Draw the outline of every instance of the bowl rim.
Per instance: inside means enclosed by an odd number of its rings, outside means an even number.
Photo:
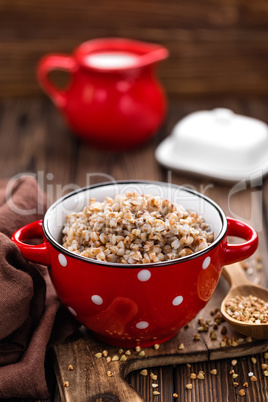
[[[227,232],[227,219],[223,211],[218,204],[208,197],[195,190],[179,185],[159,181],[149,180],[114,180],[116,181],[104,182],[86,186],[73,191],[61,197],[52,204],[47,210],[44,216],[42,224],[44,235],[50,244],[57,250],[63,254],[76,259],[81,260],[89,264],[99,265],[99,266],[115,268],[127,268],[144,269],[180,264],[199,257],[209,252],[221,243]],[[62,246],[53,236],[50,231],[48,225],[49,216],[56,207],[67,199],[81,192],[87,191],[94,188],[102,187],[114,184],[156,184],[160,186],[165,186],[169,185],[174,188],[178,188],[193,195],[200,197],[213,206],[217,211],[221,219],[222,226],[219,234],[214,242],[204,249],[187,256],[178,258],[171,260],[159,262],[143,264],[131,264],[113,263],[105,261],[101,261],[82,256],[71,251]]]

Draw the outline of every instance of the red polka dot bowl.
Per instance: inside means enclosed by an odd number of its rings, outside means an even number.
[[[242,222],[231,218],[226,218],[220,207],[210,199],[203,195],[187,188],[166,183],[157,182],[125,181],[99,184],[77,190],[56,201],[47,211],[43,220],[32,223],[18,230],[12,237],[26,259],[48,266],[52,282],[59,298],[74,316],[100,339],[112,345],[123,347],[133,347],[137,345],[146,347],[164,342],[176,335],[180,329],[190,322],[206,304],[215,290],[224,265],[233,263],[247,258],[255,252],[258,244],[258,236],[254,229]],[[169,261],[146,264],[120,264],[97,261],[76,254],[66,249],[61,245],[62,231],[67,213],[74,211],[81,211],[91,197],[102,202],[107,195],[111,197],[128,191],[135,191],[139,193],[156,195],[182,205],[199,213],[211,227],[215,237],[213,243],[206,248],[189,256]],[[243,243],[233,244],[228,242],[227,236],[235,236],[243,239]],[[42,244],[30,245],[25,242],[38,236],[43,238]]]

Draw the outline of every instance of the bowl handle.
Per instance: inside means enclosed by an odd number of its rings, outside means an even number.
[[[77,70],[78,66],[74,58],[68,55],[60,54],[48,54],[41,59],[38,64],[36,72],[38,81],[41,87],[51,98],[57,107],[62,108],[64,107],[66,103],[66,96],[64,91],[56,87],[55,85],[49,77],[49,73],[54,70],[61,70],[69,72],[71,74]]]
[[[241,221],[228,217],[227,220],[228,225],[227,230],[227,236],[233,236],[241,238],[247,240],[243,243],[237,244],[231,244],[227,242],[224,244],[223,261],[223,265],[226,265],[241,261],[251,256],[256,250],[258,246],[258,236],[255,230],[250,226]]]
[[[12,235],[11,240],[17,245],[21,252],[24,257],[28,260],[44,265],[50,265],[50,260],[49,251],[47,246],[47,242],[43,233],[42,220],[38,220],[23,227],[19,229]],[[43,239],[43,243],[37,245],[33,245],[25,243],[26,240],[34,239],[40,237],[40,235]]]

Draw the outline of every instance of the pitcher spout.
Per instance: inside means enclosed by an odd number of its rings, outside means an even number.
[[[143,66],[156,63],[166,59],[169,55],[169,53],[167,49],[161,46],[155,46],[155,47],[151,49],[148,53],[145,54],[140,57],[140,65]]]

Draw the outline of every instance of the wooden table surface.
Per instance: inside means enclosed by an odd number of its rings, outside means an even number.
[[[268,180],[264,178],[257,185],[249,182],[235,190],[233,184],[215,182],[210,179],[171,172],[159,166],[154,157],[154,151],[158,143],[169,134],[175,123],[188,113],[198,110],[219,107],[228,107],[239,113],[258,118],[268,123],[268,97],[240,98],[232,97],[216,98],[217,97],[170,100],[169,112],[163,128],[150,142],[139,149],[123,153],[109,152],[94,149],[81,143],[69,130],[51,102],[45,98],[3,100],[0,104],[0,178],[11,178],[23,172],[32,173],[42,183],[51,203],[65,193],[78,187],[93,183],[115,179],[144,179],[170,181],[175,184],[187,185],[209,196],[221,206],[227,216],[233,216],[250,223],[259,231],[259,249],[257,253],[262,258],[263,266],[261,271],[251,273],[249,279],[260,282],[263,286],[268,286],[267,224],[268,220]],[[145,401],[192,401],[215,402],[238,401],[242,400],[255,402],[268,401],[268,378],[263,375],[261,364],[268,361],[263,355],[255,355],[256,363],[252,361],[251,356],[238,358],[236,371],[239,375],[240,386],[237,390],[233,384],[233,380],[229,372],[232,368],[230,359],[204,363],[193,363],[191,370],[197,373],[200,369],[208,374],[212,367],[217,369],[218,375],[204,381],[195,381],[192,391],[187,390],[184,385],[188,382],[189,370],[185,364],[175,366],[159,367],[153,371],[158,374],[160,395],[152,397],[151,383],[137,372],[131,372],[126,379],[140,394]],[[245,397],[238,396],[238,391],[247,380],[249,384]],[[55,386],[51,386],[51,400],[59,400],[59,395]],[[249,381],[248,372],[254,372],[258,382]],[[173,393],[178,393],[178,398],[174,400]],[[47,371],[53,370],[51,365]]]

